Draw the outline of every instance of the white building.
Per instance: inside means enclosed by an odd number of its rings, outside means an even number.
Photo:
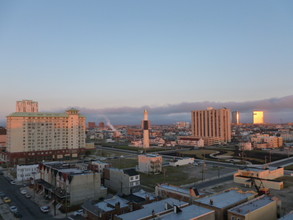
[[[138,170],[139,172],[148,173],[158,173],[162,172],[162,167],[163,161],[162,156],[153,154],[145,154],[143,155],[138,155]]]
[[[200,147],[204,147],[204,140],[201,138],[194,137],[190,136],[180,136],[177,141],[178,145],[183,146],[189,146]]]
[[[16,169],[17,181],[24,181],[34,179],[40,179],[39,165],[38,164],[34,164],[32,165],[17,165]]]
[[[174,159],[174,160],[169,162],[169,165],[172,166],[176,167],[177,166],[182,166],[190,164],[193,164],[194,162],[194,158],[183,158],[181,159]]]
[[[105,168],[104,171],[104,182],[105,186],[117,192],[117,193],[121,193],[127,195],[136,192],[140,190],[140,176],[138,172],[135,169],[131,168],[125,169],[109,168]]]

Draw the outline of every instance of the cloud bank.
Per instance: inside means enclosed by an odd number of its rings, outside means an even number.
[[[82,113],[88,117],[88,121],[96,121],[94,122],[105,121],[104,116],[110,119],[113,124],[140,124],[143,117],[143,109],[149,109],[149,117],[153,124],[167,124],[182,120],[187,121],[191,121],[191,111],[205,109],[208,107],[221,108],[225,107],[231,109],[232,111],[236,110],[241,113],[241,122],[246,123],[250,123],[252,120],[252,110],[261,110],[265,111],[265,118],[266,122],[275,123],[280,123],[293,122],[293,95],[280,98],[273,98],[255,101],[239,102],[211,102],[207,101],[203,102],[187,102],[154,107],[148,106],[143,106],[135,108],[133,107],[108,108],[100,109],[79,108]]]
[[[149,117],[153,124],[170,124],[179,121],[191,121],[191,111],[205,109],[208,107],[221,108],[225,107],[231,109],[231,111],[238,110],[241,114],[241,122],[246,123],[252,123],[252,110],[261,110],[265,111],[265,121],[271,123],[282,123],[293,122],[293,95],[285,97],[265,99],[261,100],[241,102],[211,102],[207,101],[201,102],[185,102],[177,104],[172,104],[160,106],[123,107],[115,108],[91,109],[77,106],[73,106],[79,109],[83,115],[87,116],[87,121],[101,122],[102,121],[106,123],[108,118],[112,124],[140,125],[143,116],[144,109],[149,109]],[[67,109],[56,109],[51,112],[62,112]],[[5,125],[5,117],[4,119],[1,124]]]

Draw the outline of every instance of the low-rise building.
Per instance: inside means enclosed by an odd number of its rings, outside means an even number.
[[[105,186],[110,188],[110,189],[122,194],[128,195],[132,193],[140,190],[140,176],[138,172],[134,169],[133,168],[127,169],[108,168],[104,168],[104,182]]]
[[[284,168],[280,167],[281,168],[272,168],[270,167],[265,169],[261,168],[251,167],[246,167],[248,168],[239,169],[237,173],[234,174],[234,182],[237,183],[243,184],[247,186],[252,187],[253,183],[257,184],[258,186],[262,186],[261,185],[265,188],[278,189],[278,190],[283,189],[284,185],[282,181],[280,181],[274,180],[280,177],[284,176]]]
[[[252,150],[252,146],[251,142],[240,142],[239,144],[240,150],[244,151],[248,151]]]
[[[111,164],[105,162],[99,161],[91,161],[88,166],[89,169],[96,172],[103,173],[104,169],[107,168],[111,167]]]
[[[154,154],[141,154],[143,155],[138,155],[138,170],[139,172],[148,173],[158,173],[162,172],[162,168],[163,160],[162,156]]]
[[[142,209],[141,209],[121,215],[115,216],[114,220],[136,220],[141,219],[139,220],[153,219],[167,213],[169,213],[173,211],[175,206],[179,208],[182,208],[188,206],[189,204],[185,202],[171,198],[170,198],[155,202],[145,205],[143,205]]]
[[[252,141],[255,148],[277,148],[283,146],[283,137],[271,136],[265,134],[263,135],[258,135],[251,137],[251,141]]]
[[[245,202],[254,198],[257,194],[256,192],[252,191],[247,192],[241,191],[237,189],[231,189],[223,192],[222,192],[208,196],[195,200],[194,199],[194,204],[203,207],[210,209],[215,210],[216,214],[216,219],[219,220],[225,220],[227,217],[227,210]]]
[[[258,197],[240,205],[228,210],[228,219],[235,220],[257,220],[261,219],[270,220],[277,220],[277,200],[272,197],[265,195],[261,195],[263,196]]]
[[[155,192],[156,196],[163,198],[172,198],[180,200],[187,202],[189,202],[195,199],[196,198],[202,197],[203,195],[202,193],[198,192],[198,190],[192,188],[188,189],[182,188],[180,187],[167,184],[160,184],[155,187]]]
[[[6,146],[7,136],[7,132],[5,128],[4,127],[0,127],[0,147],[5,147]]]
[[[278,220],[292,220],[293,218],[293,211],[291,211],[291,212],[287,214]]]
[[[104,201],[98,202],[95,200],[87,200],[82,206],[88,219],[91,220],[104,220],[113,219],[113,216],[116,215],[122,214],[131,211],[131,207],[128,201],[118,196],[115,196],[109,199],[105,199]]]
[[[181,166],[187,165],[189,164],[193,164],[194,162],[194,158],[181,158],[183,159],[179,158],[181,159],[175,159],[169,162],[169,165],[172,166],[176,167]]]
[[[174,206],[173,210],[174,211],[164,215],[162,215],[158,218],[161,220],[181,220],[186,219],[193,220],[191,219],[198,220],[215,220],[215,211],[202,207],[194,205],[191,205],[186,207],[180,208]]]
[[[77,168],[74,163],[56,162],[45,162],[40,164],[39,168],[40,172],[40,179],[36,181],[37,185],[37,191],[41,190],[43,194],[50,198],[55,200],[59,203],[64,205],[66,204],[69,206],[82,204],[85,200],[90,199],[95,199],[104,198],[107,193],[107,189],[101,185],[101,178],[99,173],[94,172],[87,170],[82,170]]]
[[[35,164],[31,165],[17,165],[16,169],[17,181],[25,181],[34,179],[35,180],[40,179],[39,165],[38,164]]]
[[[181,146],[187,146],[200,147],[204,147],[204,140],[201,138],[189,136],[180,136],[182,137],[178,137],[177,144]]]

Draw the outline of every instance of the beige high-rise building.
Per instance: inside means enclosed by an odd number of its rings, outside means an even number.
[[[262,111],[253,111],[253,124],[264,124],[264,112]]]
[[[231,141],[231,114],[230,109],[222,108],[224,109],[217,109],[209,108],[206,110],[192,111],[192,132],[193,136],[198,138],[202,138],[207,146],[210,145],[224,143]]]
[[[240,124],[240,112],[238,111],[233,111],[232,114],[232,123],[238,125]]]
[[[16,106],[16,112],[38,112],[38,102],[37,102],[30,100],[24,100],[20,101],[17,101]]]
[[[6,160],[12,164],[27,163],[37,162],[35,161],[77,158],[79,154],[85,152],[85,140],[86,118],[80,114],[78,110],[74,109],[70,109],[64,113],[52,113],[30,112],[16,112],[7,116],[7,145]]]

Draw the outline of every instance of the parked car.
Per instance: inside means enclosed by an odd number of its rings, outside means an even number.
[[[18,211],[17,207],[15,206],[10,206],[9,208],[12,213],[14,213]]]
[[[14,216],[17,218],[22,218],[22,214],[17,211],[18,212],[14,212]]]
[[[19,192],[23,195],[24,195],[28,192],[27,191],[23,189]]]
[[[76,216],[80,216],[84,214],[83,209],[81,209],[76,211],[75,211],[73,215]]]
[[[30,199],[32,196],[28,193],[26,193],[25,196],[26,198]]]
[[[11,199],[10,198],[6,196],[6,197],[3,198],[3,201],[6,203],[10,203],[11,201]]]
[[[4,192],[0,192],[0,197],[2,198],[6,197],[6,194]]]
[[[48,206],[41,206],[40,209],[43,213],[48,213],[50,209],[50,207]]]
[[[11,182],[10,180],[10,184],[15,185],[16,183],[16,182],[12,180]]]

